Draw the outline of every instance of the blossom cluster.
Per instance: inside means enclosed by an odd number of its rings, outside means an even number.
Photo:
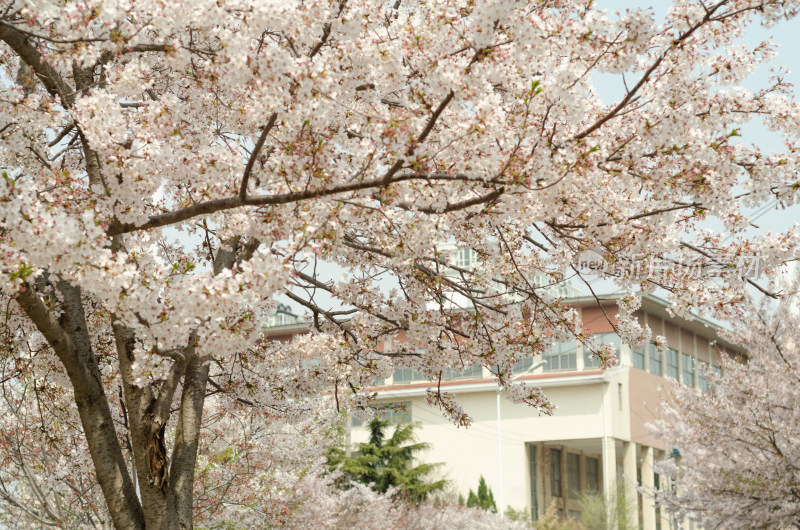
[[[0,16],[0,229],[0,298],[8,360],[17,363],[7,383],[25,389],[54,385],[74,394],[80,422],[69,424],[92,457],[80,476],[95,476],[102,487],[117,527],[163,527],[168,497],[181,499],[177,525],[191,526],[194,464],[210,459],[209,415],[223,423],[266,414],[289,419],[314,416],[301,406],[310,396],[329,395],[340,409],[368,410],[364,389],[396,368],[419,370],[432,382],[428,400],[459,426],[471,422],[456,400],[435,385],[446,371],[477,365],[496,369],[499,385],[510,380],[515,362],[542,354],[550,342],[589,338],[577,312],[557,293],[531,278],[589,280],[576,263],[587,250],[623,271],[612,279],[630,296],[621,302],[618,324],[626,341],[647,342],[650,332],[634,322],[638,297],[661,286],[671,292],[675,311],[702,310],[730,318],[749,289],[770,290],[758,271],[772,272],[798,253],[800,233],[794,229],[750,238],[746,210],[776,201],[788,207],[798,202],[800,108],[789,85],[778,76],[757,89],[745,88],[743,78],[775,55],[771,43],[742,45],[748,27],[795,18],[798,0],[678,0],[660,24],[650,10],[599,11],[592,1],[434,0],[159,1],[149,0],[5,0]],[[275,308],[289,302],[310,322],[305,336],[265,336],[262,323]],[[756,116],[784,141],[770,154],[747,142],[742,126]],[[594,82],[597,73],[625,76],[627,92],[611,105],[599,98]],[[553,409],[541,391],[519,388],[509,394],[545,413]],[[658,264],[667,256],[700,261],[699,268],[630,267],[626,264]],[[464,267],[446,257],[451,248],[470,249],[480,266]],[[753,255],[760,258],[752,272],[737,266]],[[616,362],[610,349],[600,349],[603,366]],[[26,393],[19,405],[31,409],[38,403]],[[723,229],[711,232],[705,225],[713,217]],[[715,280],[707,281],[704,272],[719,266]],[[42,431],[65,425],[53,418]]]

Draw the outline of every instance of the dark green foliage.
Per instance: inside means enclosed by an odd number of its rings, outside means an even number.
[[[466,503],[467,507],[477,507],[497,514],[497,510],[493,494],[490,489],[489,489],[483,476],[481,476],[479,482],[477,493],[473,492],[470,488]]]
[[[346,457],[343,448],[335,448],[328,457],[330,467],[341,471],[346,479],[369,485],[374,490],[383,494],[391,487],[398,489],[396,495],[410,502],[419,502],[425,500],[429,494],[442,490],[446,484],[445,480],[427,482],[428,475],[443,464],[426,464],[414,465],[415,455],[429,448],[429,443],[415,443],[414,424],[408,423],[397,424],[391,437],[386,439],[386,430],[390,422],[386,419],[375,418],[369,424],[370,437],[368,443],[360,443],[353,456]],[[347,487],[347,481],[343,481],[340,486]]]

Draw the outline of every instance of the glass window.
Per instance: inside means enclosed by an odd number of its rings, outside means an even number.
[[[562,484],[561,463],[562,451],[559,449],[555,449],[551,448],[550,451],[551,491],[551,495],[555,497],[562,497]]]
[[[678,354],[677,350],[671,348],[667,348],[666,355],[666,376],[678,380]]]
[[[575,341],[569,341],[571,342],[557,343],[551,346],[543,357],[547,362],[544,366],[544,370],[549,372],[556,371],[563,371],[574,370],[577,368],[576,361],[577,360],[576,353],[577,346]]]
[[[474,254],[472,248],[459,248],[455,253],[455,257],[454,261],[456,266],[462,268],[469,268],[473,264],[474,260]]]
[[[515,362],[513,370],[514,373],[522,373],[528,371],[532,367],[534,363],[534,359],[531,357],[527,358],[521,359]]]
[[[633,350],[632,355],[633,367],[643,370],[645,369],[645,356],[643,351]]]
[[[483,374],[482,371],[482,366],[480,363],[476,363],[463,369],[464,370],[447,369],[444,371],[443,378],[447,379],[468,378],[466,377],[475,378],[481,378]]]
[[[660,376],[662,375],[662,357],[659,353],[658,350],[654,344],[648,344],[649,362],[649,369],[650,373]]]
[[[537,484],[538,480],[536,454],[536,445],[529,445],[529,468],[531,500],[530,504],[531,508],[531,520],[535,522],[538,518]]]
[[[684,385],[690,386],[694,386],[694,359],[690,356],[686,354],[681,354],[682,372],[682,381]]]
[[[416,370],[409,368],[395,368],[393,376],[393,381],[395,384],[400,383],[407,383],[415,381],[424,381],[428,378],[422,373]]]
[[[589,492],[595,492],[599,491],[599,461],[597,458],[587,457],[585,459],[586,487]]]
[[[699,371],[697,372],[698,382],[698,387],[699,387],[701,391],[706,392],[708,391],[708,382],[704,371]]]
[[[372,405],[372,407],[375,411],[375,417],[382,419],[388,419],[393,423],[412,422],[411,409],[411,401],[397,402],[383,403]],[[364,424],[355,418],[352,418],[352,427],[359,427]]]
[[[569,496],[570,499],[578,499],[580,492],[580,458],[578,454],[572,453],[567,453],[567,481]]]
[[[607,333],[599,333],[593,335],[590,343],[593,349],[597,349],[603,344],[610,344],[613,346],[617,356],[619,359],[620,351],[620,338],[616,333],[611,332]],[[600,361],[592,353],[589,348],[584,347],[584,366],[587,368],[600,366]]]

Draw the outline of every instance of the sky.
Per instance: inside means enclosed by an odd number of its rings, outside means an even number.
[[[795,86],[795,92],[800,85],[800,19],[796,18],[791,21],[778,24],[768,28],[758,25],[749,27],[741,43],[754,45],[769,39],[778,46],[777,57],[770,63],[759,67],[742,85],[746,88],[754,91],[767,85],[771,68],[784,67],[788,72],[784,79]],[[774,208],[766,210],[752,209],[745,213],[758,215],[754,221],[758,227],[753,233],[759,233],[767,230],[776,231],[786,230],[796,221],[800,221],[800,207],[796,206],[788,210]],[[769,130],[758,120],[754,120],[741,129],[745,141],[752,142],[768,152],[782,149],[782,139],[780,135]],[[604,9],[610,12],[634,8],[653,9],[657,23],[662,22],[672,2],[664,1],[660,2],[605,0],[595,0],[595,6],[599,9]],[[618,101],[624,89],[620,77],[605,75],[600,78],[595,77],[599,96],[606,102]]]

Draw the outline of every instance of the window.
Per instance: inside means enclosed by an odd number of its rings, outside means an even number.
[[[382,419],[388,419],[392,423],[412,422],[411,409],[411,401],[397,402],[383,403],[372,405],[372,407],[375,411],[375,417]],[[359,427],[364,424],[355,418],[352,418],[352,427]]]
[[[633,367],[643,370],[645,369],[645,356],[643,351],[634,350],[632,353]]]
[[[393,381],[395,384],[400,383],[407,383],[415,381],[424,381],[428,378],[422,373],[416,370],[409,368],[395,368],[393,376]]]
[[[681,354],[682,370],[682,381],[684,385],[690,386],[694,386],[694,359],[690,356],[686,354]]]
[[[585,457],[586,477],[586,486],[587,490],[596,492],[599,491],[599,459],[591,457]]]
[[[563,371],[574,370],[577,368],[576,361],[576,351],[577,347],[574,341],[562,343],[557,343],[551,346],[548,351],[542,358],[547,361],[544,367],[544,371]]]
[[[706,392],[707,392],[709,388],[708,386],[708,382],[704,371],[701,370],[697,372],[698,380],[698,386],[701,391]]]
[[[550,455],[551,493],[552,497],[562,497],[562,481],[561,466],[562,450],[550,448]]]
[[[572,453],[567,453],[567,481],[569,496],[570,499],[578,499],[580,492],[580,458],[578,454]]]
[[[459,248],[454,254],[454,263],[457,267],[464,268],[468,268],[472,266],[474,262],[474,251],[470,248]]]
[[[662,357],[659,353],[658,350],[654,344],[648,344],[649,362],[649,369],[650,373],[660,376],[662,375]]]
[[[678,354],[677,350],[671,348],[667,348],[666,355],[666,376],[678,380]]]
[[[445,369],[443,376],[444,379],[453,379],[470,377],[475,378],[481,378],[483,374],[482,370],[482,366],[479,362],[470,366],[468,366],[462,370],[450,369]]]
[[[268,327],[277,327],[296,324],[300,323],[300,318],[298,316],[291,312],[291,308],[287,305],[282,304],[278,304],[278,306],[274,313],[268,317]]]
[[[522,373],[528,371],[532,367],[534,363],[534,359],[531,357],[516,361],[513,370],[514,373]]]
[[[538,518],[537,484],[538,480],[536,452],[536,445],[528,445],[529,451],[529,466],[530,486],[531,500],[530,504],[531,508],[531,520],[535,522]]]
[[[608,333],[604,333],[594,334],[590,343],[592,349],[598,349],[604,344],[611,344],[616,352],[617,357],[619,357],[620,347],[620,337],[615,333],[612,332]],[[594,356],[589,348],[584,347],[584,366],[587,368],[600,366],[600,361]]]

